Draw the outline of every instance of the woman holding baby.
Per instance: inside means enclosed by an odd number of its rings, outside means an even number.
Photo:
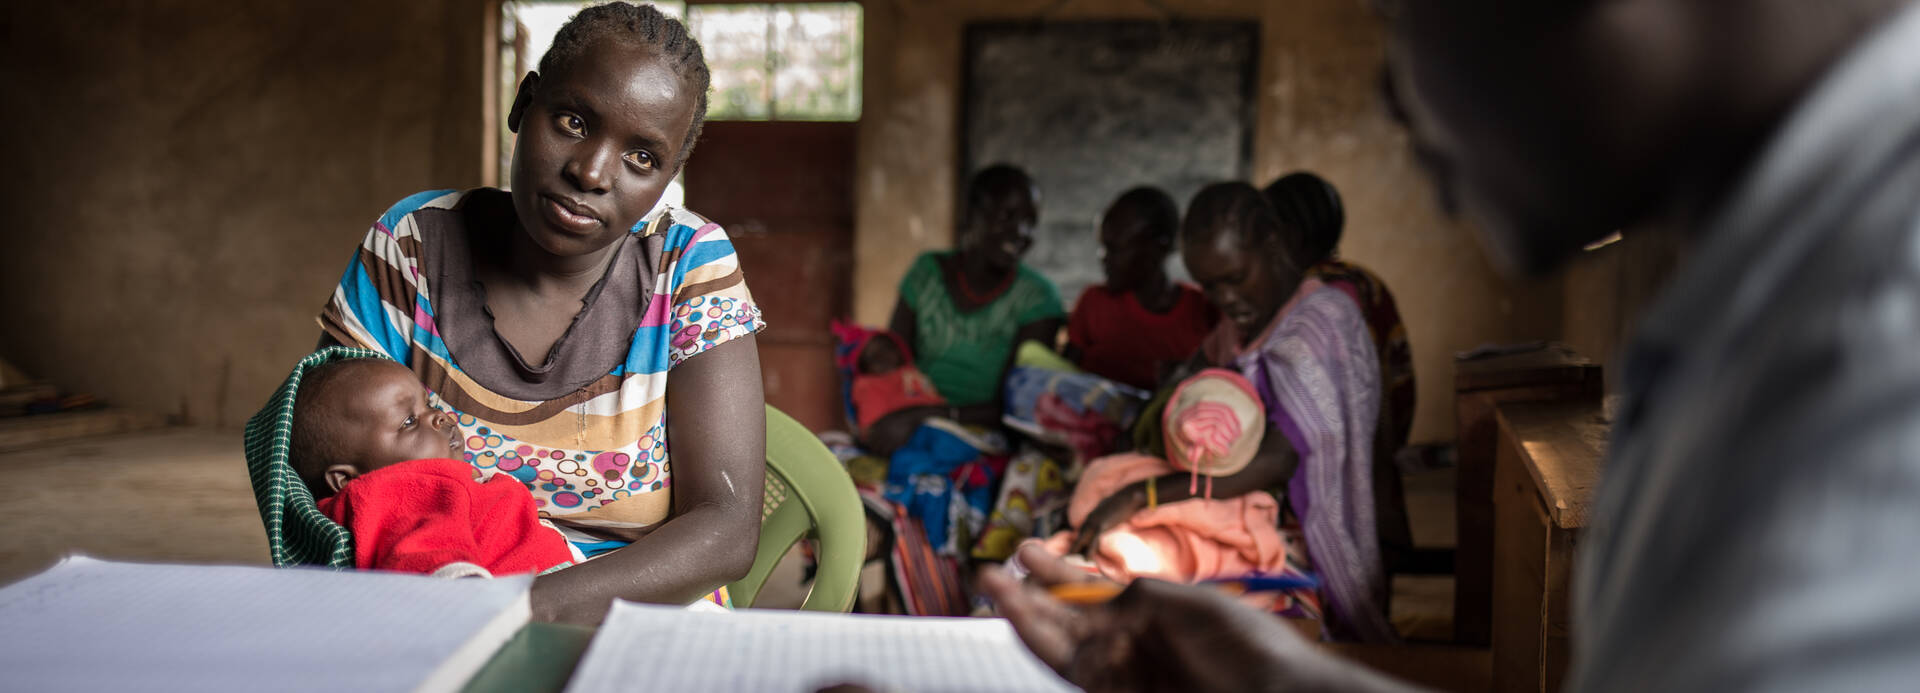
[[[1234,412],[1259,411],[1261,421],[1244,427],[1191,406],[1176,392],[1164,416],[1164,450],[1147,451],[1175,467],[1145,474],[1135,456],[1118,456],[1094,463],[1084,475],[1071,512],[1077,531],[1060,549],[1087,555],[1112,576],[1152,573],[1130,560],[1128,548],[1168,523],[1152,508],[1196,498],[1217,510],[1235,502],[1233,534],[1212,533],[1216,545],[1267,572],[1278,571],[1258,524],[1238,521],[1249,512],[1269,517],[1270,495],[1284,499],[1287,512],[1298,521],[1285,558],[1319,577],[1318,604],[1306,603],[1336,639],[1382,642],[1395,638],[1384,611],[1387,584],[1376,530],[1372,470],[1380,401],[1379,371],[1371,337],[1357,304],[1346,294],[1306,275],[1297,234],[1284,227],[1259,191],[1244,183],[1220,183],[1203,188],[1190,203],[1181,231],[1180,250],[1190,273],[1223,318],[1185,370],[1208,366],[1229,371],[1239,385],[1207,399],[1230,402],[1236,389],[1251,393],[1251,400],[1230,407]],[[1192,574],[1180,578],[1234,577],[1238,575]],[[1229,565],[1214,559],[1204,565]]]
[[[460,428],[460,459],[481,470],[511,475],[527,485],[541,516],[556,524],[590,561],[536,578],[532,594],[536,619],[598,622],[613,598],[661,603],[728,602],[724,586],[749,571],[757,542],[763,490],[765,418],[755,334],[763,325],[727,236],[717,225],[681,208],[655,206],[699,138],[710,77],[699,45],[683,25],[650,7],[613,3],[585,9],[562,28],[536,71],[525,75],[507,118],[517,137],[509,191],[488,188],[420,193],[395,204],[368,232],[320,317],[322,343],[366,347],[408,366]]]

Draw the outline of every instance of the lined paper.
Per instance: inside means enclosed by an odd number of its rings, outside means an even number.
[[[75,555],[40,574],[0,590],[0,622],[10,636],[0,655],[0,691],[89,690],[188,691],[399,691],[456,689],[527,620],[528,577],[452,580],[410,575],[320,569],[118,563]]]
[[[731,613],[706,613],[616,601],[574,675],[567,693],[609,693],[639,689],[669,691],[814,691],[839,683],[857,683],[876,690],[934,693],[968,691],[1058,692],[1075,690],[1030,653],[1004,619],[905,617],[741,609]]]

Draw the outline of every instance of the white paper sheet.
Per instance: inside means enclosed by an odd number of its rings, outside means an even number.
[[[838,683],[858,683],[877,690],[934,693],[946,691],[1074,691],[1029,652],[1003,619],[928,618],[753,610],[721,614],[690,612],[682,609],[616,602],[575,672],[567,693],[606,693],[635,690],[682,691],[813,691]]]
[[[441,690],[457,687],[526,621],[529,577],[453,580],[383,573],[239,566],[201,566],[121,563],[71,556],[47,571],[0,590],[0,625],[9,637],[0,651],[0,691],[412,691],[433,680]]]

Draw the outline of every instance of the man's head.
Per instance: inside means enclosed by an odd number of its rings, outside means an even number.
[[[397,463],[417,459],[453,457],[461,449],[460,434],[451,417],[430,405],[427,394],[412,373],[396,362],[375,358],[335,360],[308,371],[301,380],[295,407],[288,460],[316,497],[330,496],[355,477]]]
[[[1180,224],[1179,208],[1170,195],[1156,187],[1139,187],[1125,192],[1110,205],[1101,218],[1098,230],[1102,264],[1108,288],[1117,291],[1134,291],[1163,276],[1165,259],[1171,253]]]
[[[1416,151],[1437,177],[1442,199],[1456,199],[1480,223],[1494,256],[1508,267],[1527,272],[1542,271],[1585,244],[1656,213],[1669,180],[1650,173],[1672,159],[1677,129],[1669,121],[1685,96],[1677,93],[1690,56],[1670,53],[1684,48],[1670,35],[1688,28],[1657,21],[1656,14],[1672,19],[1668,0],[1647,0],[1504,3],[1488,0],[1437,2],[1388,0],[1391,95],[1414,135]]]
[[[1689,226],[1710,215],[1804,92],[1864,33],[1907,4],[1907,0],[1723,0],[1557,0],[1545,2],[1374,0],[1389,25],[1389,103],[1413,130],[1415,154],[1438,178],[1442,201],[1455,200],[1478,221],[1496,259],[1511,268],[1529,272],[1546,270],[1581,247],[1621,228],[1659,220]]]

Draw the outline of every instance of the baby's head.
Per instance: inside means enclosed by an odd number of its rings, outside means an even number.
[[[908,364],[909,360],[898,337],[887,331],[877,331],[870,336],[862,348],[858,358],[858,372],[862,374],[881,374],[891,372]]]
[[[1231,370],[1210,367],[1182,381],[1175,389],[1162,414],[1167,461],[1177,468],[1190,471],[1195,477],[1207,475],[1209,498],[1212,476],[1232,476],[1244,469],[1257,453],[1265,434],[1265,407],[1256,390],[1244,376]]]
[[[308,371],[302,378],[295,406],[288,460],[317,498],[330,496],[355,477],[386,466],[415,459],[445,458],[457,453],[462,445],[458,430],[450,416],[431,406],[425,389],[408,369],[393,361],[376,357],[335,360]]]

